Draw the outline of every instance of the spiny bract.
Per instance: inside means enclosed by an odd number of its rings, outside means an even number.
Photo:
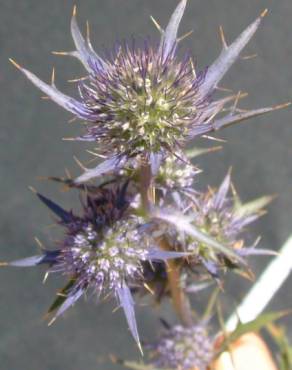
[[[161,251],[150,234],[143,233],[143,220],[128,213],[129,203],[126,192],[127,184],[119,188],[100,190],[100,194],[94,197],[88,196],[86,202],[83,206],[84,211],[82,216],[77,216],[65,210],[47,198],[42,195],[38,194],[39,199],[44,203],[58,216],[59,222],[65,229],[65,237],[56,250],[44,250],[42,255],[35,256],[10,262],[9,265],[22,267],[43,264],[50,265],[46,273],[60,272],[67,276],[69,281],[49,310],[49,314],[56,310],[53,321],[73,304],[84,294],[89,290],[99,297],[116,296],[125,313],[131,333],[140,347],[139,339],[134,310],[134,305],[130,287],[142,285],[145,281],[143,274],[145,261],[165,261],[170,258],[183,257],[185,253]]]
[[[236,104],[241,95],[234,95],[211,101],[211,95],[217,88],[218,84],[258,28],[266,12],[265,10],[229,47],[222,36],[224,49],[214,63],[208,68],[197,74],[191,56],[186,54],[180,61],[176,51],[180,40],[177,36],[179,26],[188,0],[181,0],[174,12],[165,30],[158,26],[161,33],[161,40],[155,47],[147,41],[141,47],[133,43],[124,43],[116,46],[106,59],[97,54],[93,49],[88,34],[85,40],[77,26],[75,6],[71,23],[71,33],[77,50],[70,52],[62,52],[57,54],[74,56],[80,60],[88,73],[87,77],[78,82],[80,101],[59,92],[53,81],[51,85],[46,84],[33,74],[12,61],[38,88],[59,105],[85,121],[86,132],[75,139],[97,142],[97,152],[108,159],[94,169],[88,169],[74,181],[81,183],[109,172],[115,171],[124,166],[132,158],[149,163],[154,173],[168,152],[176,153],[187,139],[202,135],[247,118],[274,110],[279,107],[264,108],[252,111],[241,111],[236,108]],[[228,113],[223,117],[216,118],[223,109]],[[225,105],[232,102],[232,108]]]
[[[241,265],[246,265],[244,258],[250,255],[274,255],[274,252],[267,250],[255,248],[258,240],[250,246],[246,245],[243,235],[246,226],[258,219],[261,215],[265,213],[264,207],[268,205],[274,197],[270,196],[264,196],[242,205],[233,185],[232,187],[233,193],[234,194],[230,195],[231,181],[230,173],[228,173],[218,189],[209,188],[206,192],[199,193],[183,202],[181,196],[176,203],[176,208],[168,209],[159,208],[156,212],[156,218],[167,222],[159,226],[173,249],[173,250],[191,252],[191,257],[186,261],[185,266],[195,269],[203,265],[211,275],[217,278],[220,270],[226,267],[237,267]],[[179,208],[182,212],[177,212]]]

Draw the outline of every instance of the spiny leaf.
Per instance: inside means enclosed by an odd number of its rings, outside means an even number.
[[[15,62],[13,59],[10,59],[11,63],[17,68],[37,87],[52,100],[57,104],[82,119],[88,119],[88,116],[90,113],[89,109],[83,104],[75,99],[62,93],[56,88],[54,84],[50,85],[46,83],[41,80],[35,75]]]
[[[260,16],[241,33],[233,43],[226,48],[224,48],[218,57],[215,61],[209,68],[206,76],[204,81],[201,85],[199,90],[200,94],[203,98],[209,95],[218,84],[232,65],[238,58],[241,52],[250,40],[258,28],[267,12],[265,9]]]
[[[52,201],[46,197],[41,194],[37,193],[37,195],[42,202],[65,223],[70,223],[72,220],[72,214],[68,212]]]
[[[215,131],[238,123],[245,120],[268,113],[272,112],[276,110],[281,109],[288,107],[292,103],[284,103],[286,104],[282,104],[270,107],[262,108],[239,113],[237,114],[230,114],[224,117],[214,121],[213,126]]]
[[[107,66],[104,60],[99,56],[96,53],[93,49],[88,36],[86,40],[83,37],[78,26],[76,16],[76,5],[73,11],[73,15],[71,21],[71,32],[74,43],[76,48],[76,52],[67,53],[70,55],[74,56],[80,60],[83,64],[87,71],[90,73],[94,72],[93,66],[98,66],[102,70],[106,70]]]
[[[66,297],[65,301],[62,304],[58,309],[55,315],[48,325],[50,326],[57,318],[58,317],[64,313],[67,309],[75,304],[83,294],[84,293],[84,289],[82,288],[78,288],[80,289],[75,289],[74,292],[70,292]]]
[[[167,26],[164,33],[162,34],[159,51],[163,56],[163,60],[165,60],[170,54],[174,52],[175,47],[177,43],[177,35],[179,26],[184,13],[187,2],[187,0],[181,0],[180,2],[173,13]]]
[[[94,168],[89,169],[85,169],[85,172],[74,180],[75,184],[80,184],[101,176],[104,176],[110,173],[116,172],[123,166],[125,162],[125,158],[112,157],[99,164]]]
[[[128,286],[124,283],[124,285],[116,290],[122,308],[123,308],[129,328],[132,335],[142,355],[143,355],[143,353],[140,341],[139,336],[136,320],[134,307],[134,303],[131,292]]]
[[[229,257],[234,259],[240,263],[245,266],[246,264],[244,260],[232,249],[220,243],[215,239],[211,237],[207,234],[201,231],[196,227],[192,224],[190,219],[182,214],[177,213],[159,209],[155,209],[157,210],[153,210],[153,217],[163,220],[175,226],[179,230],[183,231],[193,237],[197,240],[207,245],[217,251]]]

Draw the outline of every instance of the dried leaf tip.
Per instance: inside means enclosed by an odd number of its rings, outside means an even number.
[[[45,284],[49,276],[49,272],[46,272],[43,279],[42,283]]]
[[[87,42],[90,43],[90,27],[88,19],[86,22],[86,34]]]
[[[73,156],[73,158],[76,163],[82,170],[86,171],[89,169],[87,168],[86,168],[76,156]]]
[[[72,55],[72,52],[60,51],[52,51],[51,53],[54,55],[66,56],[71,55]]]
[[[220,25],[219,28],[219,32],[223,48],[225,49],[229,48],[228,47],[225,36],[224,30],[222,25]]]
[[[37,191],[34,187],[30,186],[27,188],[35,194],[37,194]]]
[[[144,354],[141,343],[139,342],[141,341],[137,342],[137,345],[140,352],[143,357],[144,355]]]
[[[287,102],[287,103],[280,104],[278,105],[272,106],[273,110],[283,109],[286,108],[292,104],[291,102]]]
[[[47,323],[48,327],[52,326],[55,321],[56,321],[57,317],[53,317],[48,323],[48,325]]]
[[[9,265],[9,263],[7,262],[0,262],[0,267],[4,267]]]
[[[22,68],[14,59],[10,58],[9,59],[9,60],[17,69],[22,70]]]
[[[150,16],[150,18],[153,23],[160,33],[163,34],[164,32],[164,31],[160,25],[157,21],[153,16]]]
[[[268,9],[266,9],[268,8],[264,9],[260,15],[261,18],[264,18],[267,14],[268,13]]]
[[[72,15],[74,18],[77,14],[77,6],[75,5],[74,4],[73,9]]]
[[[39,247],[42,252],[46,250],[44,246],[40,240],[36,237],[34,237],[35,242],[36,242],[38,247]]]
[[[182,41],[188,37],[193,34],[194,30],[191,30],[189,31],[182,36],[178,38],[177,37],[177,41],[178,43]]]
[[[54,86],[55,86],[55,69],[53,66],[51,77],[51,85]]]

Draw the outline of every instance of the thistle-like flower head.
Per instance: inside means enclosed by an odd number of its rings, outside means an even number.
[[[198,89],[203,77],[194,77],[189,55],[181,62],[170,54],[166,58],[154,48],[145,43],[144,47],[140,48],[134,45],[121,45],[107,62],[107,67],[103,69],[93,63],[88,82],[83,83],[80,88],[82,98],[91,113],[88,117],[87,133],[81,139],[97,142],[99,150],[108,155],[110,147],[111,152],[117,155],[126,155],[130,157],[140,155],[148,155],[166,150],[170,151],[178,149],[178,143],[184,141],[192,125],[198,118],[199,112],[204,105],[198,94]]]
[[[176,228],[170,227],[166,233],[169,243],[174,249],[192,252],[192,256],[186,262],[186,266],[194,268],[203,265],[211,275],[217,277],[220,269],[228,267],[236,267],[242,264],[246,264],[244,257],[251,255],[275,255],[272,251],[256,248],[257,241],[251,245],[247,245],[244,236],[244,232],[249,224],[258,219],[261,215],[265,213],[264,208],[274,198],[270,196],[265,196],[245,204],[242,204],[232,184],[229,172],[218,189],[209,188],[206,192],[198,193],[188,203],[186,207],[184,201],[180,206],[183,212],[179,214],[169,211],[158,211],[158,218],[168,222]]]
[[[250,255],[273,255],[275,254],[271,251],[255,247],[259,239],[252,245],[247,245],[243,234],[246,229],[246,226],[258,219],[261,215],[265,213],[264,208],[274,198],[270,196],[264,196],[243,205],[233,187],[230,195],[231,183],[230,173],[228,173],[218,189],[209,188],[205,193],[198,194],[192,198],[193,205],[187,207],[184,213],[173,215],[161,212],[158,217],[176,226],[176,232],[172,227],[168,233],[169,243],[174,249],[188,251],[193,254],[184,266],[193,268],[204,266],[211,275],[217,278],[220,270],[226,268],[238,267],[243,264],[246,265],[244,258]]]
[[[154,348],[154,363],[159,368],[176,369],[189,370],[191,369],[206,370],[214,355],[213,340],[208,335],[206,327],[202,325],[187,327],[177,325],[170,328],[160,339]]]
[[[126,191],[127,183],[123,186],[113,189],[102,189],[97,196],[88,196],[87,201],[83,205],[84,211],[82,216],[76,216],[72,212],[68,212],[47,198],[42,195],[38,194],[39,198],[58,216],[59,222],[65,229],[65,236],[54,251],[44,250],[42,255],[27,258],[8,263],[13,266],[31,266],[41,264],[49,264],[47,273],[60,272],[68,277],[69,282],[61,292],[61,299],[59,296],[50,309],[49,313],[56,311],[53,321],[89,290],[99,297],[113,296],[117,298],[126,315],[129,327],[135,340],[140,347],[134,309],[134,304],[131,294],[130,285],[141,286],[145,280],[143,274],[144,266],[147,261],[164,261],[170,258],[176,258],[186,255],[183,253],[162,251],[156,246],[154,238],[144,232],[142,219],[128,212],[129,202]]]
[[[258,252],[260,254],[262,250],[256,250],[247,246],[243,237],[243,234],[247,226],[259,218],[259,217],[266,212],[262,209],[273,199],[269,196],[265,196],[245,205],[241,203],[232,185],[233,192],[231,194],[231,180],[229,172],[218,189],[209,188],[206,193],[202,193],[198,196],[193,198],[195,204],[190,211],[190,215],[194,219],[193,223],[200,231],[205,233],[215,240],[233,250],[239,255],[246,255]],[[188,241],[187,250],[196,249],[203,258],[208,256],[212,258],[212,253],[208,253],[209,248],[207,243],[199,242],[193,239]]]
[[[232,248],[234,248],[239,241],[240,234],[244,231],[244,227],[259,217],[260,213],[252,213],[248,215],[240,214],[236,208],[236,198],[230,195],[230,174],[228,174],[218,189],[209,188],[207,191],[200,194],[193,199],[195,203],[190,212],[194,218],[194,223],[200,230],[205,232],[218,241]]]
[[[126,42],[117,46],[104,59],[93,50],[88,33],[87,38],[83,37],[77,25],[75,7],[71,23],[71,29],[76,51],[58,53],[79,58],[89,75],[77,83],[81,99],[77,100],[60,92],[56,87],[53,78],[51,85],[46,84],[32,73],[13,62],[33,83],[55,102],[78,117],[85,121],[85,132],[76,139],[97,142],[97,152],[108,157],[105,162],[93,169],[88,170],[75,181],[82,182],[109,172],[115,171],[124,166],[129,159],[136,158],[150,163],[154,173],[168,152],[176,153],[186,139],[210,132],[244,119],[273,110],[274,107],[245,112],[237,110],[236,103],[240,96],[235,95],[212,101],[210,97],[225,74],[258,28],[266,11],[261,14],[231,45],[227,46],[223,35],[223,51],[212,65],[200,73],[196,73],[190,54],[180,60],[176,52],[179,41],[178,30],[188,0],[181,0],[174,12],[165,30],[156,23],[161,33],[160,42],[155,46],[146,41],[142,46]],[[225,117],[215,118],[230,101],[235,103]]]

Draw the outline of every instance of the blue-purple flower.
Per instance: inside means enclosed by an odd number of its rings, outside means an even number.
[[[165,235],[167,236],[168,242],[174,249],[193,253],[191,257],[185,261],[185,265],[193,268],[204,266],[210,274],[216,277],[221,269],[227,267],[238,267],[242,264],[245,265],[245,257],[252,255],[275,255],[272,251],[256,248],[257,241],[251,245],[246,245],[244,234],[248,225],[258,219],[261,215],[265,213],[264,208],[274,197],[265,196],[245,204],[242,204],[231,182],[230,173],[228,173],[218,189],[209,188],[206,192],[197,193],[192,199],[187,202],[183,202],[175,205],[182,210],[180,214],[175,210],[155,210],[157,219],[163,220],[171,225]]]
[[[140,345],[134,310],[134,304],[131,293],[131,287],[136,287],[145,284],[144,271],[144,266],[146,262],[164,261],[170,258],[176,258],[186,255],[182,253],[161,251],[157,246],[154,238],[144,232],[143,220],[130,212],[130,202],[126,192],[127,184],[113,189],[100,189],[99,195],[89,196],[83,204],[83,215],[79,216],[65,210],[47,198],[42,195],[38,194],[39,199],[48,206],[58,218],[58,223],[64,227],[66,235],[55,250],[44,250],[43,254],[7,263],[10,265],[22,267],[43,264],[49,265],[47,273],[59,272],[68,277],[69,282],[62,290],[50,309],[49,314],[56,310],[53,321],[71,306],[84,294],[89,291],[93,292],[100,298],[108,296],[115,296],[124,311],[132,334],[138,345]]]
[[[193,369],[200,370],[206,370],[210,364],[214,356],[214,346],[213,339],[208,334],[206,325],[201,324],[199,325],[195,325],[188,327],[177,325],[169,328],[153,347],[153,362],[156,367],[160,368],[189,370]]]
[[[87,77],[78,82],[79,101],[62,93],[57,89],[53,80],[51,85],[46,84],[33,74],[12,61],[36,86],[52,100],[85,122],[85,132],[75,139],[96,142],[98,153],[107,159],[95,168],[86,170],[75,182],[83,182],[106,173],[113,172],[124,166],[129,160],[134,158],[140,163],[149,163],[154,174],[168,152],[176,154],[187,139],[206,134],[247,118],[274,110],[276,107],[266,108],[252,111],[239,111],[234,103],[229,109],[227,104],[237,102],[238,95],[227,96],[217,100],[212,100],[211,95],[217,88],[220,81],[256,31],[267,11],[265,11],[228,47],[223,36],[223,49],[216,61],[202,72],[196,73],[191,56],[187,54],[181,60],[176,53],[179,41],[178,30],[188,0],[181,0],[175,10],[165,30],[158,26],[161,33],[160,43],[152,45],[147,41],[139,45],[134,42],[118,44],[106,58],[99,55],[93,50],[88,33],[85,39],[77,26],[75,6],[71,23],[71,31],[76,50],[59,54],[74,56],[81,61],[87,72]],[[217,117],[224,109],[227,115]]]
[[[193,284],[194,270],[201,280],[210,275],[218,280],[220,271],[246,266],[245,256],[256,254],[272,254],[268,251],[255,248],[256,242],[249,246],[244,235],[245,228],[262,214],[271,197],[264,197],[246,204],[240,202],[228,173],[219,188],[200,192],[193,189],[194,178],[199,171],[191,162],[191,158],[214,149],[183,151],[186,141],[200,136],[209,137],[209,133],[243,120],[284,107],[288,104],[248,111],[241,110],[236,106],[244,94],[239,93],[219,98],[214,97],[220,82],[259,27],[266,11],[247,27],[229,47],[221,30],[223,50],[213,64],[197,73],[192,57],[189,53],[180,58],[177,52],[179,42],[185,37],[178,37],[178,29],[188,1],[180,0],[164,31],[154,20],[162,36],[158,43],[130,41],[117,44],[112,50],[99,56],[92,48],[88,31],[85,39],[77,26],[75,6],[71,22],[71,31],[75,47],[74,51],[56,53],[77,58],[86,69],[87,77],[77,80],[79,98],[75,99],[62,93],[56,88],[53,75],[51,84],[47,84],[12,60],[13,64],[34,84],[53,101],[83,121],[84,130],[75,140],[95,143],[95,154],[105,160],[93,169],[84,168],[84,173],[76,179],[53,179],[81,191],[82,214],[78,215],[61,207],[41,194],[36,195],[57,217],[57,222],[64,230],[63,237],[52,250],[43,249],[42,254],[0,265],[25,266],[47,265],[47,274],[58,272],[67,277],[68,282],[58,294],[48,313],[53,315],[51,323],[87,293],[93,293],[100,299],[114,297],[123,310],[131,333],[142,352],[135,315],[133,293],[150,291],[158,301],[168,293],[173,299],[174,307],[185,326],[171,326],[154,347],[154,365],[160,368],[188,370],[195,369],[206,370],[214,355],[213,341],[208,335],[206,325],[193,325],[193,316],[186,294],[206,286],[205,281],[200,287]],[[86,185],[88,180],[99,178],[95,184]],[[166,265],[166,260],[180,259]]]

